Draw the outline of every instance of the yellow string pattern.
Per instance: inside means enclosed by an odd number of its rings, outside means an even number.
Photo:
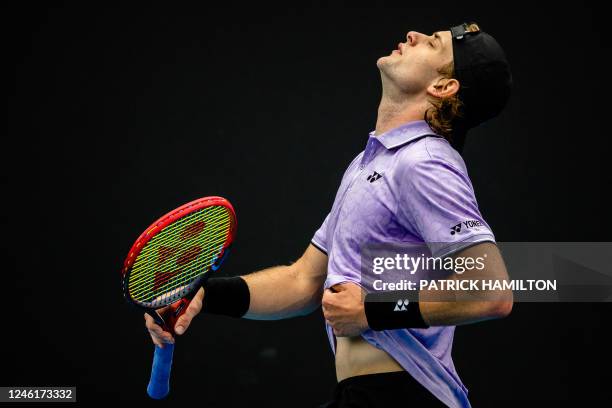
[[[208,270],[216,260],[227,238],[231,225],[231,215],[228,209],[222,206],[211,206],[187,215],[173,222],[153,237],[143,248],[132,265],[127,284],[130,296],[137,302],[146,303],[162,303],[166,295],[179,299],[181,291]]]

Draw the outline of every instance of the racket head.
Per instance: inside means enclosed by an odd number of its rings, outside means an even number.
[[[190,295],[201,286],[211,270],[216,270],[227,254],[235,236],[237,225],[235,212],[230,202],[222,197],[212,196],[198,199],[183,205],[161,217],[147,228],[139,237],[129,251],[122,269],[122,285],[124,296],[130,303],[149,310],[164,307]]]

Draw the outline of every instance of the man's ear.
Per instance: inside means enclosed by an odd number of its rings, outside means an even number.
[[[451,97],[459,92],[460,84],[458,80],[453,78],[439,78],[436,82],[431,84],[427,89],[427,93],[432,96],[438,98],[447,98]]]

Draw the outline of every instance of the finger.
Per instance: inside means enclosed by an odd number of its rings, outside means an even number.
[[[145,325],[146,327],[149,331],[161,334],[164,330],[161,326],[157,324],[153,318],[147,314],[146,316],[145,314],[145,321],[146,321]]]
[[[326,295],[331,295],[335,293],[335,291],[332,286],[331,288],[329,288],[325,289],[324,293],[324,297]]]
[[[340,292],[346,290],[346,284],[344,283],[340,283],[342,284],[337,284],[331,287],[332,291],[335,293]]]
[[[349,335],[348,331],[343,328],[340,328],[336,329],[336,336],[339,337],[348,337]]]
[[[166,344],[167,343],[159,340],[153,340],[153,344],[160,348],[164,348],[164,347]]]
[[[152,317],[145,313],[145,326],[149,331],[154,330],[158,329],[157,328],[161,329],[161,327],[155,323],[154,319]]]
[[[194,297],[184,314],[180,316],[175,325],[174,329],[176,334],[181,335],[186,331],[190,324],[192,320],[196,315],[200,313],[202,307],[202,303],[200,299]]]
[[[149,332],[149,333],[154,344],[163,348],[163,344],[168,343],[173,343],[173,339],[169,338],[165,338],[157,335],[153,333]]]
[[[322,310],[325,318],[329,319],[332,315],[336,313],[337,309],[337,307],[333,305],[329,304],[323,307],[322,306]]]
[[[198,291],[194,297],[194,299],[198,299],[201,302],[203,299],[205,290],[202,286]]]
[[[155,326],[160,327],[161,327],[150,314],[146,313],[145,312],[144,316],[146,324],[147,327],[155,325]],[[166,307],[157,310],[158,314],[161,316],[165,315],[164,314],[168,309],[167,305]]]
[[[164,344],[164,343],[155,337],[156,336],[151,335],[151,338],[155,346],[160,346],[158,347],[163,348]]]
[[[331,306],[331,302],[333,298],[333,293],[330,289],[326,289],[323,295],[322,300],[322,306],[329,308]]]
[[[161,333],[149,331],[150,334],[152,338],[156,341],[163,343],[168,343],[173,344],[174,342],[174,338],[170,333],[166,332],[161,332]]]
[[[147,315],[145,317],[146,322],[146,326],[152,338],[160,342],[167,343],[174,343],[174,338],[171,333],[170,333],[157,324],[151,316]]]

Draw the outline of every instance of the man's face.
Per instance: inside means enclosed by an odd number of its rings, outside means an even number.
[[[438,70],[445,65],[451,62],[453,58],[452,45],[452,37],[450,31],[439,31],[429,36],[415,31],[409,31],[406,36],[406,42],[398,44],[398,48],[392,51],[390,55],[378,58],[377,65],[385,79],[392,82],[405,93],[416,94],[423,92],[429,86],[440,77]]]

